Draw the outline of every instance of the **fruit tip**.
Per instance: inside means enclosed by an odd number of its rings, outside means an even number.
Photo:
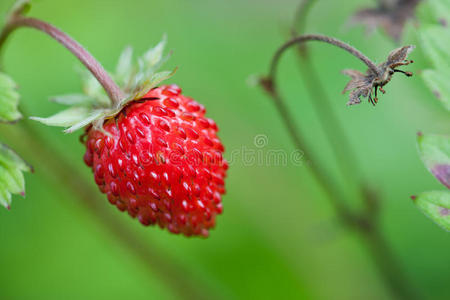
[[[413,195],[409,197],[414,201],[417,199],[417,196]]]
[[[419,137],[423,136],[423,134],[420,130],[419,132],[418,130],[417,135]]]

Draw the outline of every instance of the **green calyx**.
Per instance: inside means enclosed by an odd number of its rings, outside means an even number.
[[[134,100],[141,98],[153,88],[158,86],[163,81],[172,76],[177,70],[156,72],[168,59],[170,55],[164,55],[164,50],[167,38],[163,37],[162,41],[153,48],[149,50],[135,61],[133,61],[133,51],[131,47],[127,47],[120,56],[115,72],[111,76],[113,80],[117,83],[126,96],[118,104],[113,104],[102,87],[94,77],[87,71],[82,71],[82,86],[83,94],[74,94],[52,97],[50,100],[60,104],[66,105],[70,107],[52,116],[46,118],[34,117],[29,118],[50,126],[54,126],[67,127],[63,132],[71,133],[88,125],[92,124],[95,129],[102,130],[102,126],[105,119],[112,118],[120,112],[122,108]]]

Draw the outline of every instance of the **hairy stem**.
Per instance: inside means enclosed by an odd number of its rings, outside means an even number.
[[[269,77],[274,80],[279,60],[286,50],[287,50],[293,46],[301,44],[310,41],[317,41],[327,43],[333,45],[342,49],[346,51],[362,61],[376,74],[379,74],[379,70],[377,66],[366,56],[360,51],[346,43],[334,38],[322,35],[312,34],[306,34],[299,36],[295,37],[288,41],[279,48],[276,52],[272,59],[270,68]]]
[[[14,13],[8,21],[0,34],[0,50],[12,32],[17,29],[23,27],[33,28],[42,32],[51,37],[65,47],[81,61],[85,66],[95,77],[102,86],[108,95],[114,105],[116,105],[125,97],[124,94],[102,66],[86,49],[68,35],[52,25],[38,19],[25,17]]]

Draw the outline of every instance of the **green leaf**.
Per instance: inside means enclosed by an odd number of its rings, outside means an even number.
[[[416,205],[422,212],[445,230],[450,232],[450,191],[431,191],[422,193],[416,197],[413,197],[414,202]]]
[[[422,159],[424,163],[430,172],[442,183],[448,188],[450,188],[450,137],[441,135],[421,135],[421,133],[418,137],[418,148]]]
[[[32,168],[12,150],[5,145],[0,143],[0,204],[4,206],[9,209],[11,202],[11,194],[18,194],[25,195],[25,183],[24,179],[23,172],[32,170]]]
[[[443,24],[432,23],[432,25],[428,24],[424,24],[419,31],[419,40],[420,38],[422,48],[428,58],[432,64],[434,68],[433,70],[426,70],[421,74],[426,84],[437,98],[441,101],[446,109],[450,111],[450,87],[448,83],[450,76],[450,25],[443,26]],[[432,1],[427,2],[434,7],[436,11],[445,11],[444,7],[450,12],[450,0],[441,1],[437,0]],[[440,19],[444,24],[449,21]]]
[[[0,73],[0,122],[13,122],[19,120],[22,116],[18,110],[18,105],[20,97],[16,90],[16,84],[10,77],[3,73]]]

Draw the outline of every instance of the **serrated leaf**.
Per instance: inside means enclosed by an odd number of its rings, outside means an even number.
[[[422,193],[416,197],[413,197],[414,201],[416,205],[422,212],[445,230],[450,232],[450,191],[431,191]]]
[[[450,188],[450,137],[441,135],[418,135],[418,146],[421,157],[424,163],[430,172],[442,183],[448,188]]]
[[[0,164],[0,182],[12,193],[16,194],[23,193],[24,187],[24,179],[23,175],[21,171],[15,168],[9,168]]]
[[[10,148],[3,144],[0,144],[0,204],[8,208],[10,207],[11,203],[11,194],[20,194],[24,195],[25,189],[25,183],[24,179],[23,172],[27,172],[32,170],[32,168]]]
[[[30,119],[40,122],[46,125],[53,126],[68,127],[78,123],[87,118],[90,114],[90,108],[76,106],[62,111],[54,115],[47,118],[35,117],[30,117]]]
[[[0,205],[1,205],[8,209],[10,208],[12,200],[11,193],[9,192],[4,184],[0,182]]]
[[[14,81],[7,75],[3,73],[0,73],[0,122],[12,122],[16,121],[22,117],[22,116],[18,110],[18,105],[20,96],[16,90],[16,85]]]

